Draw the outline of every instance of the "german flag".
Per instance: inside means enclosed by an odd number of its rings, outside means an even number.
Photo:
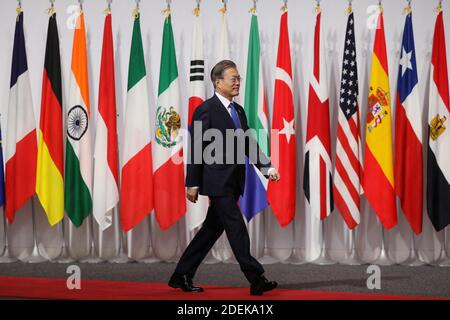
[[[375,38],[372,62],[368,103],[368,111],[366,127],[365,160],[363,185],[366,198],[385,228],[389,229],[393,227],[397,224],[397,219],[395,198],[394,183],[392,137],[392,118],[390,102],[390,94],[388,70],[388,63],[386,51],[386,45],[384,29],[383,10],[380,5],[380,13]]]
[[[57,24],[55,12],[49,18],[43,78],[40,121],[38,144],[37,176],[36,185],[36,192],[41,203],[47,215],[49,223],[53,225],[57,224],[64,216],[64,186],[63,182],[64,166],[62,119],[62,97],[61,74],[59,43]]]

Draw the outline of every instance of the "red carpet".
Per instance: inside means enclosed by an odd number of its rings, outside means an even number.
[[[169,288],[165,283],[154,283],[90,280],[81,280],[81,290],[68,290],[65,279],[10,277],[0,277],[0,297],[47,299],[72,299],[95,300],[209,300],[261,300],[265,299],[272,300],[414,300],[418,299],[422,300],[447,299],[422,296],[407,296],[384,294],[377,294],[319,291],[297,290],[277,289],[260,297],[250,297],[248,288],[213,286],[204,285],[205,293],[185,293],[178,289]]]

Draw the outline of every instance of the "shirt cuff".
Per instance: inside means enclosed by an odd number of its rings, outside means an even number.
[[[271,173],[272,172],[276,170],[276,169],[272,167],[269,169],[268,170],[267,174],[270,175]]]

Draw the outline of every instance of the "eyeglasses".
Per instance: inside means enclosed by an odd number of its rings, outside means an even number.
[[[240,83],[241,82],[241,78],[240,76],[236,76],[236,77],[227,78],[229,79],[227,80],[233,84],[237,83],[238,82]],[[225,78],[222,78],[222,80],[225,80]]]

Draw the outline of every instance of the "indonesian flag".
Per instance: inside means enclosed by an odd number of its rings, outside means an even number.
[[[392,142],[392,133],[389,80],[388,75],[388,65],[384,29],[383,12],[381,11],[379,15],[375,38],[372,62],[368,103],[368,111],[366,129],[365,160],[363,186],[366,197],[369,203],[386,229],[394,227],[397,223],[394,183]]]
[[[116,115],[115,81],[114,72],[112,21],[111,13],[108,12],[105,19],[103,44],[100,76],[98,106],[98,114],[96,130],[94,157],[95,162],[93,193],[93,209],[94,217],[103,231],[112,224],[112,210],[117,204],[119,200],[118,181],[118,157]]]
[[[22,208],[27,201],[35,194],[36,180],[37,144],[35,121],[32,102],[31,91],[28,69],[23,24],[23,12],[20,12],[17,17],[15,29],[11,73],[10,90],[7,121],[6,147],[5,160],[6,158],[5,175],[5,192],[6,196],[5,213],[9,223],[13,222],[16,211]]]
[[[395,125],[395,189],[400,201],[402,209],[415,234],[420,234],[422,230],[423,195],[422,160],[422,123],[421,108],[419,96],[419,92],[417,68],[412,21],[412,13],[409,13],[406,17],[403,35],[397,89]]]
[[[183,148],[179,133],[181,125],[181,114],[177,64],[170,12],[168,12],[164,22],[163,39],[162,46],[158,95],[158,102],[156,112],[154,154],[155,156],[153,165],[154,171],[154,194],[156,219],[163,230],[167,229],[177,222],[182,215],[186,212],[186,206],[184,180]]]
[[[73,224],[77,227],[81,226],[84,219],[90,215],[92,211],[92,175],[93,171],[90,114],[87,55],[86,44],[86,38],[84,18],[84,14],[82,10],[78,18],[74,35],[70,81],[69,102],[67,113],[67,130],[65,172],[65,209]]]
[[[49,223],[53,226],[63,219],[64,215],[64,164],[63,131],[62,94],[61,71],[59,41],[56,17],[56,13],[53,13],[49,19],[43,77],[41,105],[37,166],[36,192],[43,208],[47,215]]]
[[[149,100],[147,90],[147,79],[141,33],[140,24],[140,17],[137,13],[134,22],[129,64],[127,101],[124,118],[123,164],[122,168],[120,196],[120,217],[122,229],[126,232],[130,230],[141,222],[154,209],[153,190],[152,156],[151,143],[150,114]]]
[[[321,13],[319,12],[316,17],[316,22],[314,40],[314,56],[309,89],[307,131],[305,150],[304,185],[303,186],[306,198],[309,203],[312,215],[322,220],[329,216],[334,206],[333,202],[331,166],[330,127],[329,102],[325,58],[321,35]]]
[[[295,214],[296,196],[296,149],[295,126],[295,120],[292,87],[292,73],[289,38],[288,27],[288,13],[286,8],[281,15],[280,28],[280,33],[278,47],[276,75],[274,97],[274,101],[271,138],[272,165],[277,169],[280,174],[281,178],[278,182],[269,181],[268,185],[267,198],[272,209],[281,226],[285,228],[293,219]]]
[[[205,67],[203,49],[203,36],[202,23],[199,9],[195,13],[192,43],[192,49],[190,65],[189,102],[189,109],[188,126],[191,131],[192,118],[196,109],[205,99]],[[208,206],[208,198],[205,196],[199,195],[197,203],[187,202],[187,209],[188,213],[186,216],[188,230],[192,230],[201,225],[206,217]]]
[[[255,11],[252,15],[250,31],[247,65],[246,82],[244,109],[247,116],[249,128],[255,130],[255,134],[253,137],[261,150],[268,159],[269,157],[269,135],[267,111],[261,59],[259,30],[258,23],[258,18]],[[246,168],[244,192],[240,200],[240,208],[248,221],[268,206],[267,195],[267,187],[268,181],[250,160],[246,156]]]
[[[445,228],[450,222],[450,132],[449,128],[450,110],[450,106],[445,36],[443,20],[443,13],[441,9],[436,18],[433,45],[431,67],[428,122],[429,129],[428,162],[427,171],[428,175],[427,186],[427,192],[428,214],[435,229],[439,231]]]

